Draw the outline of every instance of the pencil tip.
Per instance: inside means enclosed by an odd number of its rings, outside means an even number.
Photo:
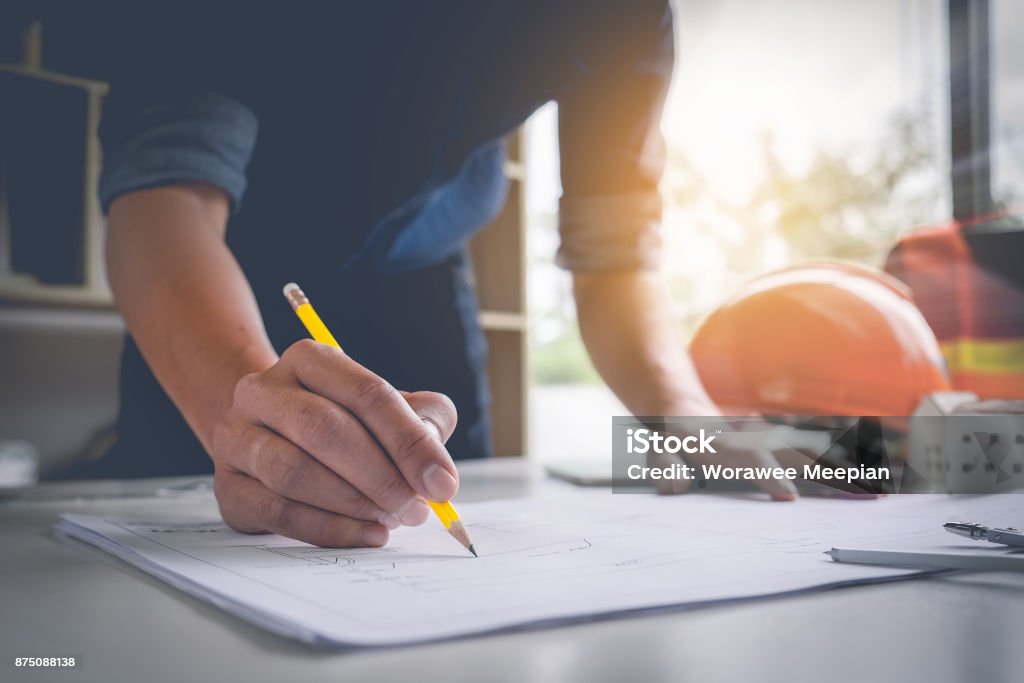
[[[824,551],[823,554],[830,555],[832,554],[832,551],[830,550],[826,551]]]
[[[456,539],[461,545],[467,549],[476,557],[479,557],[470,538],[463,524],[460,520],[454,520],[448,529],[448,533]]]

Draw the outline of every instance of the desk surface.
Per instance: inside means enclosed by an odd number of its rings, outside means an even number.
[[[75,541],[55,537],[51,531],[60,513],[129,514],[189,504],[188,495],[153,497],[152,493],[185,480],[151,480],[125,483],[93,482],[44,485],[20,500],[0,501],[1,578],[0,675],[4,680],[131,681],[307,681],[416,680],[424,677],[447,681],[598,681],[721,680],[1024,681],[1024,575],[996,574],[920,579],[652,615],[393,649],[336,651],[315,650],[264,632],[184,594],[115,559]],[[528,495],[541,487],[562,485],[545,481],[523,461],[505,460],[462,465],[462,501]],[[73,655],[82,656],[82,669],[72,673],[13,671],[11,660],[15,655]]]

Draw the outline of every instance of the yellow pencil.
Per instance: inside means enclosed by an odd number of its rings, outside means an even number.
[[[285,297],[314,340],[321,343],[332,346],[341,350],[340,345],[320,318],[299,286],[294,283],[289,283],[284,287],[283,292]],[[474,555],[478,556],[473,544],[453,505],[449,502],[437,502],[427,500],[428,504],[439,518],[448,532]]]

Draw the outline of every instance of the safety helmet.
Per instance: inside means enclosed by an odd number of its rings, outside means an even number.
[[[711,398],[720,406],[772,415],[855,416],[910,416],[925,393],[949,389],[949,381],[937,339],[911,298],[909,289],[896,279],[878,270],[842,262],[815,262],[770,273],[750,281],[701,323],[690,345],[692,360]]]

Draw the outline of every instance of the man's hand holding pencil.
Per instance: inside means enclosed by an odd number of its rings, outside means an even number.
[[[214,487],[222,515],[233,528],[248,532],[270,531],[321,546],[382,546],[388,541],[388,529],[424,523],[431,512],[426,501],[448,501],[458,492],[458,471],[443,444],[455,429],[456,409],[446,396],[431,392],[402,393],[338,349],[309,339],[292,344],[276,364],[265,371],[244,376],[236,385],[232,407],[216,427],[211,455],[215,463]]]

